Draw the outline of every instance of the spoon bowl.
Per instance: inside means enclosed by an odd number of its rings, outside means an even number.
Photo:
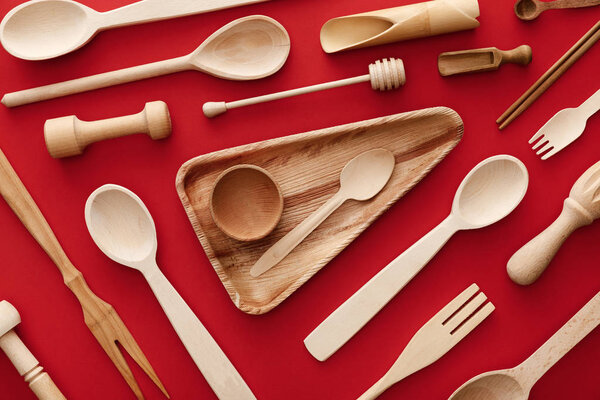
[[[519,0],[515,3],[514,10],[517,17],[523,20],[532,20],[536,18],[540,15],[543,10],[540,6],[539,2],[536,0]]]
[[[393,171],[395,164],[395,157],[390,151],[383,149],[375,149],[363,153],[349,161],[343,169],[340,178],[340,189],[348,199],[363,201],[370,199],[380,192],[389,180]]]
[[[508,155],[498,155],[482,161],[469,172],[460,185],[455,196],[452,208],[453,215],[459,217],[465,225],[462,229],[474,229],[483,227],[494,223],[510,214],[522,200],[527,190],[528,184],[528,173],[524,164],[516,158]]]
[[[117,263],[137,269],[141,269],[145,262],[154,259],[157,251],[157,239],[154,222],[149,212],[137,195],[125,188],[109,184],[101,187],[94,191],[87,200],[85,208],[85,218],[88,229],[96,245],[110,258]]]
[[[529,392],[529,390],[524,389],[513,375],[511,370],[499,370],[483,373],[473,378],[464,384],[452,394],[449,400],[527,400]]]
[[[98,13],[92,9],[76,2],[63,0],[43,0],[26,2],[16,7],[7,14],[0,25],[0,40],[7,51],[17,57],[28,60],[39,60],[53,58],[80,48],[92,39],[97,30],[91,22],[94,15]]]

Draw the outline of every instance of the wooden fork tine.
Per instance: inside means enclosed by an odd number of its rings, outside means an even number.
[[[460,341],[475,328],[484,320],[495,310],[495,306],[490,302],[489,302],[474,314],[461,326],[455,331],[452,335],[453,340],[458,343]]]
[[[455,314],[445,323],[445,327],[451,332],[453,331],[461,324],[466,320],[487,300],[487,296],[484,293],[480,292],[477,296],[469,301],[460,311]]]
[[[543,132],[542,134],[542,129],[539,130],[534,134],[528,142],[530,144],[532,144],[537,140],[544,136]]]
[[[460,294],[447,304],[442,310],[438,312],[434,318],[439,318],[443,324],[458,310],[474,295],[479,291],[478,285],[474,283],[466,289]]]

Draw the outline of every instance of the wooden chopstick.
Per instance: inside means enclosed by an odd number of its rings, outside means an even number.
[[[600,21],[599,21],[574,45],[553,65],[516,101],[495,121],[500,124],[499,129],[502,130],[524,111],[538,98],[571,66],[588,50],[600,39]]]

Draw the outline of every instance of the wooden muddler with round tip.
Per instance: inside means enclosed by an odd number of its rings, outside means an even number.
[[[154,140],[166,138],[171,134],[171,123],[169,111],[167,106],[163,101],[147,102],[143,111],[137,114],[91,122],[81,121],[75,116],[69,116],[47,120],[44,127],[44,132],[47,149],[53,158],[62,158],[82,154],[85,147],[94,142],[140,133],[146,134]]]
[[[203,111],[206,117],[211,118],[221,114],[231,109],[261,103],[304,94],[364,82],[370,81],[373,90],[385,91],[399,88],[405,84],[406,79],[405,74],[404,65],[401,59],[390,58],[377,61],[369,65],[369,74],[300,88],[275,93],[231,102],[208,102],[203,105]]]

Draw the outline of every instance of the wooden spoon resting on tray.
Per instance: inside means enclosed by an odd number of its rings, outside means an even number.
[[[438,58],[438,69],[441,76],[446,76],[474,72],[479,72],[496,70],[502,65],[506,63],[514,63],[524,65],[530,64],[532,57],[532,51],[530,46],[526,45],[522,45],[514,49],[503,51],[493,47],[461,51],[447,52],[440,54]]]
[[[600,0],[557,0],[551,1],[529,0],[518,0],[515,4],[514,9],[517,17],[523,20],[532,20],[536,18],[544,11],[554,9],[576,8],[594,6],[600,4]]]

